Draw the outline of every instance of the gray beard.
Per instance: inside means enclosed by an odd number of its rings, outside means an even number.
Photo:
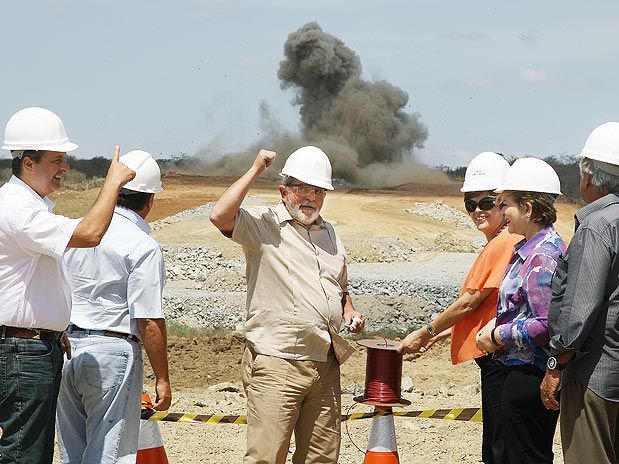
[[[300,223],[306,226],[313,224],[319,216],[320,211],[316,209],[313,214],[309,217],[305,215],[301,209],[300,205],[293,203],[289,201],[283,201],[290,215],[295,221]]]

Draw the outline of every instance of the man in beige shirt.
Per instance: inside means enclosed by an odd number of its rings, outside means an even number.
[[[321,149],[308,146],[299,149],[290,155],[281,173],[285,181],[278,187],[282,201],[277,206],[242,209],[240,205],[253,184],[274,160],[276,153],[261,149],[251,168],[224,193],[213,209],[210,219],[221,232],[242,246],[246,259],[247,297],[247,317],[245,325],[246,347],[243,357],[243,380],[248,400],[247,450],[244,463],[285,463],[291,437],[294,430],[296,447],[292,463],[337,463],[340,445],[340,365],[351,352],[351,348],[338,333],[343,319],[352,333],[363,330],[365,317],[354,309],[347,287],[347,274],[344,249],[332,225],[321,218],[320,213],[327,190],[332,190],[330,161]]]

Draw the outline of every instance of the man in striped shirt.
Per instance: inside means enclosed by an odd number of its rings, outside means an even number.
[[[560,386],[560,422],[564,459],[567,464],[588,462],[603,463],[617,463],[619,458],[619,208],[619,123],[613,122],[598,126],[588,138],[580,155],[580,196],[588,204],[575,214],[576,231],[565,256],[559,260],[552,283],[553,297],[548,318],[551,350],[545,377],[540,387],[542,402],[550,409],[559,409],[558,391]]]

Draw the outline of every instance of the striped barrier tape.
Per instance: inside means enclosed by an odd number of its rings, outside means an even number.
[[[376,411],[369,413],[354,413],[341,416],[341,421],[368,419],[378,416],[383,416],[390,415],[398,417],[412,417],[436,419],[465,421],[472,422],[482,422],[482,412],[481,408],[454,408],[450,409],[435,409],[416,411]],[[171,413],[163,411],[156,411],[152,409],[142,409],[141,419],[145,420],[174,422],[195,423],[224,424],[235,424],[240,425],[248,423],[245,415],[211,415],[180,413]]]

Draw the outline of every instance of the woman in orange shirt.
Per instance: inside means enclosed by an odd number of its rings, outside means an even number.
[[[466,277],[458,299],[439,314],[428,325],[409,334],[398,347],[399,353],[413,353],[426,350],[437,340],[451,335],[451,356],[453,365],[474,359],[480,368],[483,419],[482,460],[485,464],[506,462],[504,435],[500,404],[503,372],[501,365],[476,347],[476,333],[496,316],[498,289],[514,250],[514,245],[522,240],[521,236],[508,233],[500,208],[495,202],[496,195],[492,192],[500,186],[509,164],[501,155],[491,152],[483,152],[476,156],[467,167],[463,187],[465,208],[479,231],[485,235],[488,242],[475,260]]]

